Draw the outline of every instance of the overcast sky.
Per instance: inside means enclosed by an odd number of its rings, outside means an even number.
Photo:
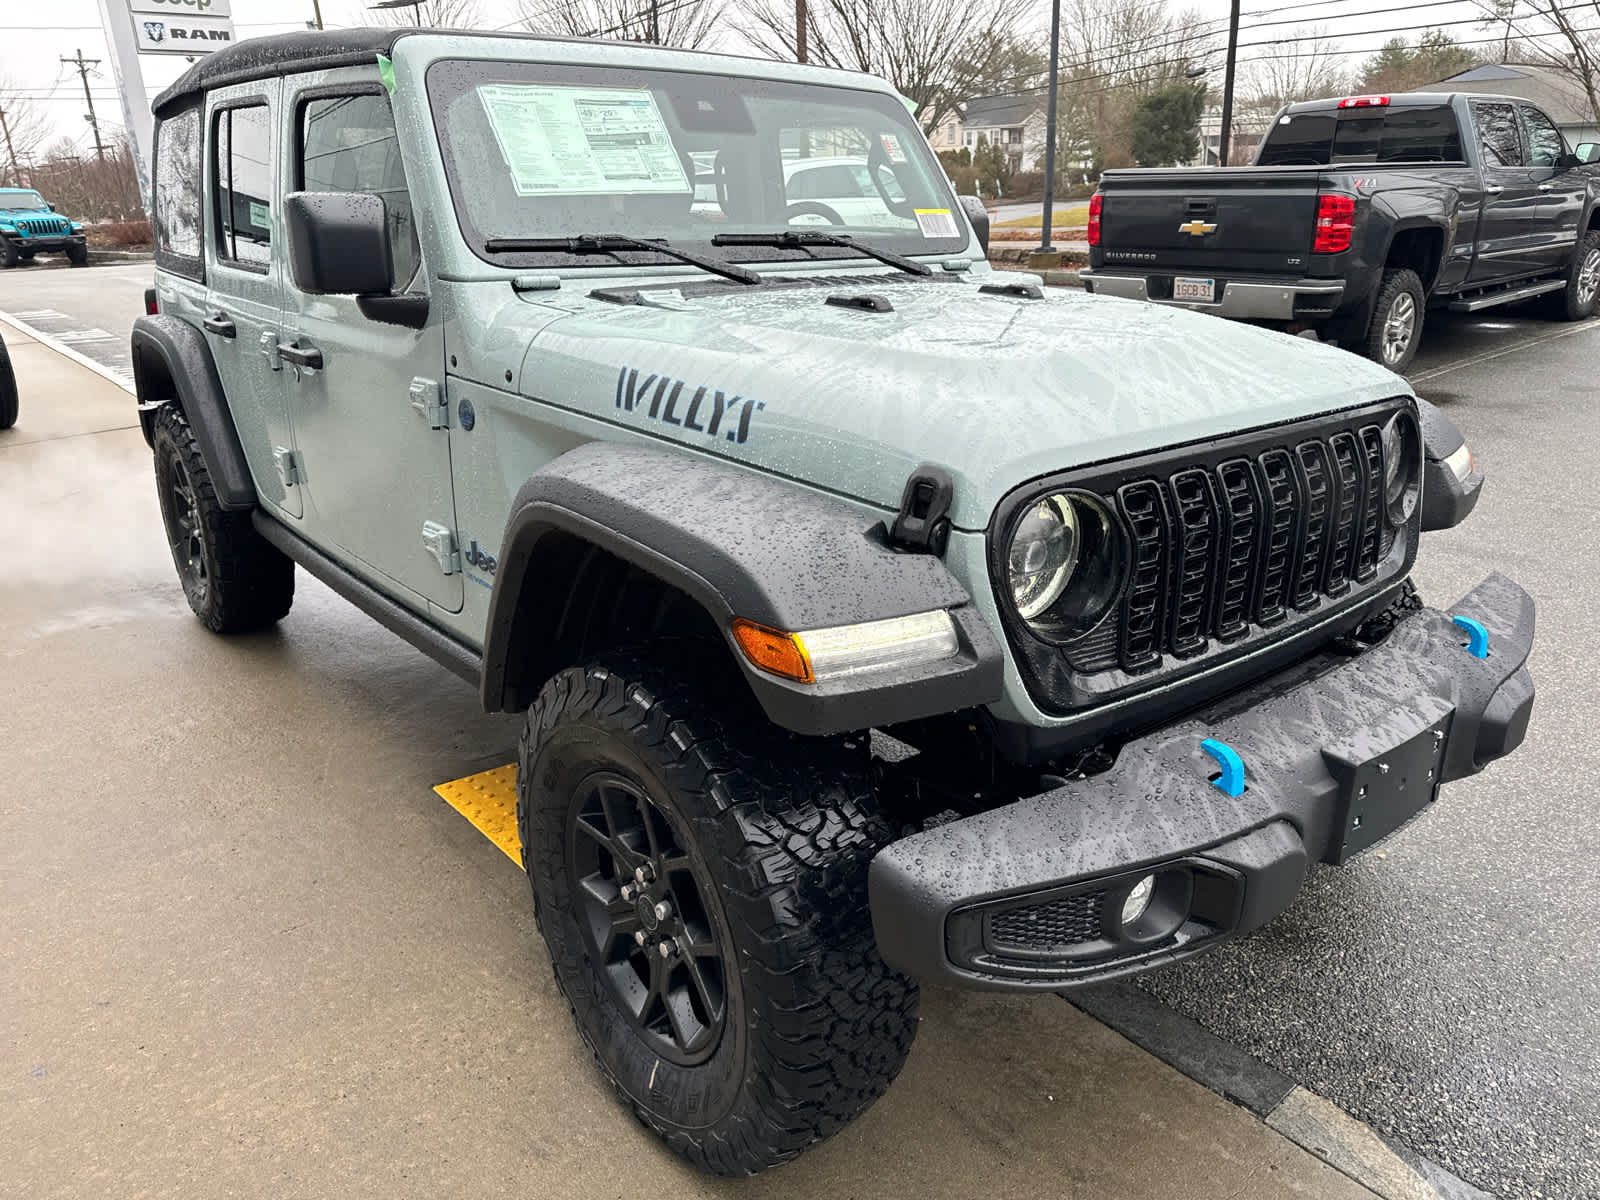
[[[104,135],[120,134],[122,117],[116,96],[97,0],[0,0],[0,80],[17,89],[46,113],[58,135],[71,137],[81,146],[91,146],[81,82],[76,68],[58,61],[81,48],[84,57],[102,60],[90,81]],[[1492,36],[1480,24],[1482,11],[1469,0],[1393,0],[1387,5],[1380,0],[1288,0],[1243,0],[1242,44],[1295,36],[1298,21],[1325,29],[1351,51],[1373,50],[1394,33],[1380,32],[1395,27],[1439,27],[1464,41]],[[236,36],[241,38],[304,28],[312,13],[312,0],[232,0]],[[141,63],[151,97],[182,73],[188,63],[180,56],[142,56]],[[321,0],[325,26],[362,25],[365,9],[362,0]],[[515,0],[478,0],[485,28],[514,25],[518,14]],[[1225,30],[1229,0],[1194,0],[1203,24]],[[743,42],[730,33],[719,48],[737,51]],[[1041,27],[1047,27],[1047,7],[1042,7]],[[1241,57],[1268,50],[1241,50]],[[1212,63],[1220,76],[1221,54]]]

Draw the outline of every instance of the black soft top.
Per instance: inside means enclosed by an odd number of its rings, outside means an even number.
[[[377,54],[388,55],[399,37],[420,31],[414,28],[358,28],[327,31],[305,31],[246,39],[202,58],[156,98],[151,108],[159,118],[209,89],[297,72],[373,63]]]

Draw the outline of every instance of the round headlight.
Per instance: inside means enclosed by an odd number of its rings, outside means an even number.
[[[1118,597],[1124,575],[1126,554],[1118,523],[1099,498],[1087,493],[1069,492],[1049,495],[1029,503],[1014,523],[1007,555],[1008,581],[1016,610],[1034,632],[1050,640],[1068,640],[1090,630]]]
[[[1385,501],[1391,522],[1401,526],[1410,518],[1420,496],[1420,475],[1421,441],[1415,421],[1407,413],[1399,413],[1384,426],[1381,434]]]
[[[1060,597],[1077,563],[1080,542],[1078,525],[1074,508],[1065,496],[1052,495],[1029,506],[1013,532],[1008,555],[1010,587],[1019,615],[1028,620],[1037,617]]]

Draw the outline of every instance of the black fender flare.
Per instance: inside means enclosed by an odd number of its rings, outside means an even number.
[[[155,413],[163,403],[176,402],[188,421],[215,488],[219,504],[226,510],[246,511],[257,506],[256,490],[209,346],[200,331],[177,317],[165,314],[141,316],[135,321],[131,336],[131,352],[141,430],[148,445],[152,442]]]
[[[1424,451],[1423,469],[1421,529],[1425,532],[1454,527],[1464,521],[1474,508],[1480,496],[1485,476],[1473,462],[1465,479],[1459,479],[1444,461],[1464,446],[1465,438],[1451,419],[1434,404],[1418,397],[1417,403]]]
[[[860,508],[786,480],[684,452],[597,442],[567,452],[527,479],[513,502],[498,555],[483,652],[482,699],[487,711],[515,711],[529,703],[542,680],[515,677],[549,633],[520,618],[526,589],[563,587],[565,580],[539,568],[553,535],[576,537],[633,564],[683,592],[708,613],[770,720],[799,734],[828,734],[897,723],[994,702],[1003,692],[1003,649],[962,586],[938,557],[894,550],[887,544],[882,521]],[[939,610],[951,612],[961,648],[941,662],[815,684],[795,682],[757,670],[732,641],[731,622],[737,617],[792,633]]]

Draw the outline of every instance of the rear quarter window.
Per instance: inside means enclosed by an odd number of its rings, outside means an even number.
[[[202,198],[201,115],[198,107],[166,117],[157,125],[153,188],[155,208],[153,226],[156,259],[158,267],[193,279],[202,279]]]

